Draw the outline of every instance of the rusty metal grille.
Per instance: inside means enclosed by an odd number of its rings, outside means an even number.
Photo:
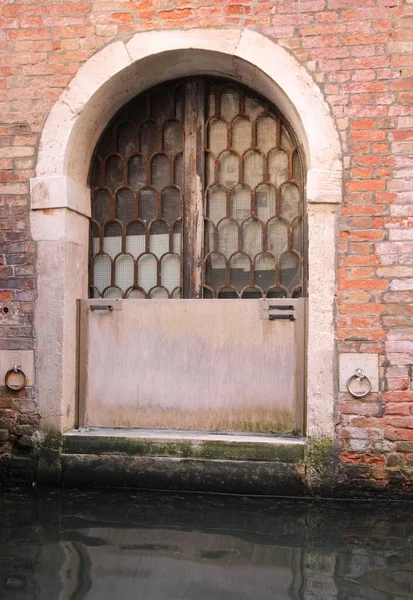
[[[182,296],[182,230],[183,202],[182,183],[184,132],[182,120],[184,112],[184,84],[177,82],[148,91],[132,101],[117,115],[104,134],[95,152],[91,174],[92,202],[90,280],[90,293],[92,297],[161,298],[178,298]]]
[[[241,86],[214,81],[207,84],[207,114],[205,144],[206,166],[204,201],[205,236],[203,265],[204,297],[232,298],[299,297],[303,295],[303,171],[298,149],[285,123],[269,104]]]
[[[90,292],[91,297],[160,298],[229,298],[300,297],[305,294],[306,251],[304,217],[304,165],[293,133],[283,118],[272,105],[245,87],[220,79],[191,78],[157,87],[142,94],[126,105],[112,121],[100,141],[94,155],[90,178],[92,193]]]

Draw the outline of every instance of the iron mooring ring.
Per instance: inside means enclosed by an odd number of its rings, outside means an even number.
[[[361,398],[367,395],[371,391],[372,387],[371,382],[369,378],[362,369],[356,369],[354,373],[348,378],[346,385],[348,391],[353,397],[357,398]],[[350,386],[351,382],[356,379],[360,382],[365,379],[367,380],[368,384],[368,388],[366,391],[359,393],[350,390]]]
[[[20,365],[14,364],[12,368],[8,370],[5,376],[5,384],[7,388],[13,391],[19,391],[25,388],[27,384],[27,378],[26,374],[23,370]],[[16,374],[20,374],[21,378],[20,383],[12,383],[10,380],[11,376]]]

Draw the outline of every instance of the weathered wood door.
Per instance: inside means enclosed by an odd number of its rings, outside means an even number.
[[[305,276],[304,169],[293,133],[275,107],[245,87],[218,79],[191,78],[157,87],[135,98],[112,120],[96,149],[91,172],[92,203],[90,282],[91,300],[80,302],[80,422],[91,426],[150,427],[289,432],[302,429],[304,393],[304,312]]]

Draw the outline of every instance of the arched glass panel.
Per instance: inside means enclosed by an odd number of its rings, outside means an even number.
[[[97,146],[91,163],[90,180],[92,199],[90,291],[93,296],[135,298],[224,298],[299,297],[306,293],[306,258],[304,196],[305,170],[300,148],[288,123],[273,105],[251,90],[232,81],[206,76],[171,81],[146,91],[126,104],[111,121]]]

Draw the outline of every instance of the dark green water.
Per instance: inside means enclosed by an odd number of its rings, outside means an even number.
[[[413,505],[404,503],[330,502],[182,495],[67,491],[60,493],[11,494],[0,496],[0,600],[144,600],[398,600],[413,599]]]

